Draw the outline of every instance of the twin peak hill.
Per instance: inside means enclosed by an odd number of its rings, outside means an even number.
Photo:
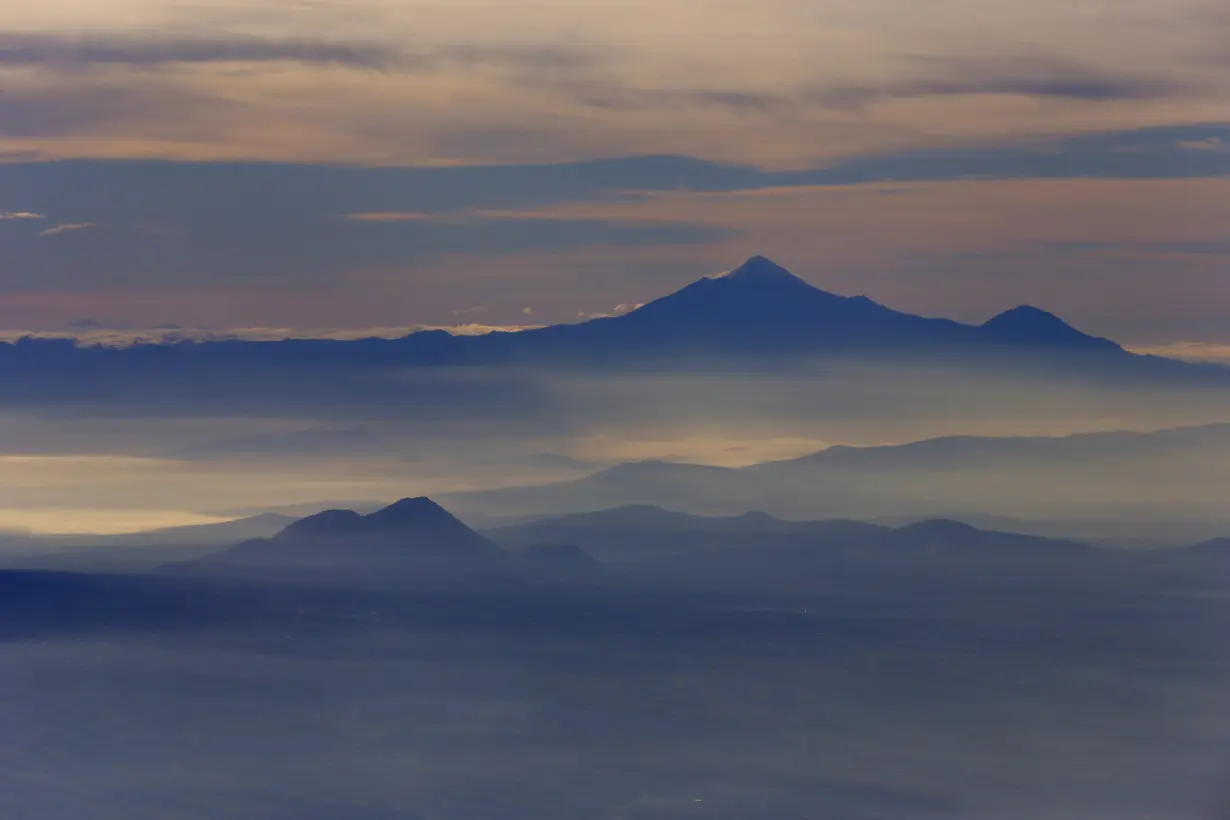
[[[379,580],[386,577],[467,575],[491,573],[548,576],[583,575],[600,566],[577,548],[553,545],[538,545],[519,553],[509,553],[469,527],[428,497],[406,498],[366,515],[343,509],[327,510],[291,523],[270,538],[251,540],[219,553],[168,567],[173,572],[197,575],[280,578],[326,578]]]

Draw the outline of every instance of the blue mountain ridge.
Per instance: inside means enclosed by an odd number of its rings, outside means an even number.
[[[84,353],[94,359],[108,357],[153,364],[173,356],[186,362],[233,359],[257,362],[297,363],[305,360],[442,364],[571,361],[581,363],[668,356],[776,355],[783,356],[870,353],[916,354],[928,351],[967,355],[997,350],[1096,355],[1137,359],[1112,341],[1080,332],[1057,317],[1035,307],[1021,306],[1005,312],[978,326],[948,319],[924,317],[893,310],[864,296],[846,297],[823,291],[762,256],[754,256],[728,273],[704,278],[627,313],[578,323],[478,336],[455,336],[441,330],[420,331],[398,339],[183,342],[139,345],[122,349],[81,348],[69,340],[26,339],[0,346],[0,358],[36,356],[49,365],[69,366]]]

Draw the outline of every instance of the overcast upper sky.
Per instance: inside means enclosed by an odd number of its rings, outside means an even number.
[[[825,289],[866,295],[900,309],[976,321],[1024,301],[1052,309],[1089,331],[1137,344],[1230,341],[1230,12],[1222,0],[831,0],[510,3],[499,0],[416,2],[85,0],[0,1],[0,330],[132,326],[343,328],[467,324],[539,324],[624,309],[763,252]]]

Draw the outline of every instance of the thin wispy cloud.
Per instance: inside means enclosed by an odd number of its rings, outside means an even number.
[[[537,79],[541,87],[584,107],[615,110],[723,109],[738,114],[800,117],[816,107],[840,110],[862,108],[878,102],[934,97],[1007,96],[1097,102],[1134,102],[1166,99],[1200,89],[1164,74],[1147,74],[1130,68],[1102,69],[1075,60],[1054,57],[1026,56],[972,59],[959,57],[911,59],[893,73],[873,80],[855,81],[839,76],[825,76],[773,89],[755,89],[706,85],[641,87],[623,83],[613,77],[581,73],[543,75]]]
[[[0,221],[15,220],[38,220],[45,219],[46,215],[25,211],[8,211],[4,212],[0,212]]]
[[[82,222],[84,223],[61,223],[40,232],[38,236],[53,236],[65,233],[95,229],[99,226],[94,223]]]
[[[0,329],[0,344],[17,342],[22,339],[69,339],[86,346],[121,347],[146,344],[173,344],[185,342],[250,341],[274,342],[292,340],[325,340],[348,341],[367,339],[398,339],[421,331],[444,331],[456,336],[475,336],[498,332],[514,332],[541,327],[535,324],[487,324],[468,322],[458,324],[383,326],[339,328],[319,327],[296,328],[288,327],[249,327],[227,328],[165,326],[155,327],[100,326],[45,330]]]
[[[459,67],[501,67],[525,70],[576,70],[593,64],[597,58],[590,52],[559,45],[482,45],[463,43],[443,45],[417,50],[375,40],[348,41],[298,38],[278,38],[233,34],[221,36],[160,36],[156,34],[91,33],[76,35],[52,33],[0,33],[0,66],[59,69],[100,65],[126,66],[139,68],[173,64],[247,63],[295,63],[320,66],[339,66],[379,71],[414,72]]]
[[[403,222],[438,221],[444,217],[439,214],[408,212],[364,212],[345,214],[340,218],[348,221],[365,222]]]
[[[600,311],[596,312],[580,311],[577,312],[577,318],[583,321],[594,319],[615,317],[643,307],[643,303],[637,303],[633,304],[625,303],[614,305],[609,311]]]
[[[1222,239],[1208,239],[1187,241],[1081,241],[1061,243],[1054,243],[1050,246],[1057,250],[1068,251],[1083,254],[1108,256],[1112,258],[1133,259],[1174,259],[1210,257],[1215,258],[1230,257],[1230,240]]]
[[[301,40],[279,40],[250,36],[160,38],[136,35],[93,34],[79,35],[0,33],[0,66],[37,66],[55,68],[106,64],[148,67],[172,63],[281,62],[286,61],[313,64],[335,64],[374,69],[386,68],[396,60],[398,52],[387,46],[371,43],[335,43]]]
[[[1054,98],[1094,102],[1155,100],[1177,96],[1193,90],[1190,85],[1165,75],[1143,74],[1129,67],[1108,70],[1094,67],[1072,59],[1042,56],[1025,56],[971,59],[958,56],[913,60],[914,68],[901,79],[866,85],[818,85],[806,95],[824,104],[840,108],[864,106],[879,100],[955,96],[1002,95],[1038,98]]]
[[[1179,143],[1180,147],[1190,150],[1230,151],[1230,142],[1219,136],[1214,136],[1203,139],[1184,141]]]
[[[1230,365],[1230,344],[1201,342],[1176,342],[1167,344],[1129,346],[1128,349],[1135,353],[1159,356],[1193,362],[1203,362],[1218,363]]]

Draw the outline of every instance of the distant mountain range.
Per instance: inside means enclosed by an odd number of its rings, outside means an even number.
[[[1091,549],[1076,542],[981,530],[956,521],[932,520],[895,528],[854,521],[786,522],[760,512],[716,519],[675,513],[656,507],[628,507],[497,528],[480,535],[433,501],[422,497],[404,499],[366,516],[349,510],[330,510],[295,521],[270,538],[252,540],[223,551],[166,567],[174,574],[271,580],[377,581],[417,581],[481,576],[571,580],[597,578],[604,564],[672,568],[706,577],[714,570],[778,572],[828,562],[950,563],[983,565],[1081,558]]]
[[[1109,432],[1056,437],[947,437],[889,446],[836,446],[801,458],[763,463],[737,469],[661,461],[630,462],[566,482],[441,495],[439,499],[462,520],[432,504],[403,502],[392,506],[363,501],[358,512],[329,511],[298,518],[323,506],[312,503],[216,524],[173,528],[120,536],[0,536],[0,558],[5,566],[88,571],[135,571],[162,563],[192,559],[242,541],[247,545],[227,562],[310,558],[318,547],[325,551],[312,560],[324,564],[341,557],[335,548],[362,541],[363,563],[404,562],[407,543],[423,554],[455,539],[476,554],[490,553],[494,545],[519,549],[533,545],[594,547],[594,556],[626,555],[669,535],[684,539],[748,533],[770,538],[817,534],[861,537],[938,518],[960,520],[984,530],[1009,531],[1055,539],[1147,547],[1191,544],[1218,538],[1230,530],[1224,490],[1230,486],[1230,423],[1146,432]]]
[[[664,505],[696,514],[715,515],[758,509],[789,518],[839,517],[865,519],[988,516],[1022,519],[1116,521],[1128,531],[1149,520],[1178,542],[1218,534],[1230,520],[1224,501],[1226,487],[1230,487],[1230,423],[1144,433],[1132,432],[1089,433],[1060,437],[947,437],[900,445],[865,447],[835,447],[801,458],[734,468],[656,461],[629,463],[566,482],[447,495],[443,501],[464,514],[496,516],[564,514],[631,505]]]
[[[934,519],[893,528],[854,520],[783,521],[760,511],[725,517],[695,516],[646,505],[635,505],[614,509],[548,518],[487,530],[486,534],[498,544],[515,549],[538,543],[570,543],[605,561],[663,561],[683,556],[740,551],[753,564],[757,556],[769,561],[783,549],[822,549],[829,555],[897,558],[915,556],[1040,558],[1083,554],[1090,548],[1074,541],[984,530],[957,521]]]
[[[330,510],[295,521],[269,539],[259,539],[166,568],[177,575],[295,581],[404,583],[464,579],[562,581],[615,580],[607,570],[620,567],[625,579],[650,579],[662,572],[703,582],[736,582],[741,578],[819,577],[828,573],[925,571],[954,572],[1041,568],[1061,562],[1070,567],[1139,566],[1138,559],[1160,556],[1172,565],[1221,563],[1230,553],[1224,538],[1195,546],[1144,554],[1094,547],[1079,541],[983,529],[956,520],[930,519],[895,527],[843,519],[786,521],[760,511],[721,517],[689,515],[646,504],[586,513],[544,518],[476,532],[429,498],[407,498],[366,516],[349,510]]]
[[[1230,537],[1221,537],[1208,540],[1198,544],[1180,548],[1170,551],[1173,556],[1201,562],[1210,561],[1224,563],[1230,566]]]
[[[785,521],[761,512],[752,512],[731,516],[701,516],[671,511],[652,505],[631,505],[599,511],[539,518],[524,522],[484,529],[484,533],[495,542],[509,549],[522,549],[534,544],[574,544],[602,560],[635,561],[658,559],[677,553],[735,545],[763,544],[781,540],[805,539],[815,543],[860,542],[889,533],[891,528],[854,520]]]
[[[0,534],[0,559],[6,567],[32,566],[37,568],[111,572],[138,571],[175,559],[186,560],[249,539],[271,536],[296,520],[295,516],[271,512],[261,512],[254,515],[216,523],[163,528],[115,535],[64,535]]]
[[[296,516],[274,511],[263,511],[253,515],[215,523],[168,527],[120,535],[92,536],[70,536],[68,542],[78,547],[115,546],[141,547],[148,546],[233,544],[238,541],[271,535],[297,520]]]
[[[378,586],[478,583],[497,589],[532,583],[654,583],[671,577],[682,584],[729,585],[769,581],[779,584],[837,583],[841,577],[907,573],[1053,572],[1057,562],[1072,569],[1097,571],[1099,567],[1146,568],[1220,567],[1230,560],[1230,540],[1219,538],[1188,547],[1143,552],[1102,548],[1076,540],[981,528],[951,519],[930,519],[894,526],[844,519],[787,521],[759,511],[729,516],[699,516],[648,505],[632,505],[593,512],[541,518],[475,531],[429,498],[407,498],[366,515],[349,510],[329,510],[294,521],[270,537],[254,539],[221,550],[200,545],[188,552],[180,545],[138,549],[144,564],[121,551],[96,548],[103,554],[91,557],[84,547],[42,563],[35,560],[5,564],[6,568],[130,574],[161,568],[160,574],[192,579]]]
[[[637,366],[648,363],[683,363],[721,367],[753,366],[759,369],[811,358],[840,356],[887,357],[896,362],[937,359],[947,362],[1036,363],[1159,375],[1200,373],[1226,376],[1230,371],[1214,366],[1198,366],[1129,353],[1114,342],[1080,332],[1057,317],[1033,306],[1019,306],[977,326],[894,311],[864,296],[844,297],[817,288],[766,258],[756,255],[726,274],[704,278],[625,314],[572,324],[476,336],[454,336],[444,331],[422,331],[400,339],[332,340],[236,341],[147,345],[124,349],[78,348],[70,341],[29,339],[0,346],[0,365],[44,379],[58,370],[89,376],[88,367],[111,369],[133,365],[147,374],[177,368],[229,370],[280,365],[295,368],[341,365],[436,365],[563,364],[610,367]]]

